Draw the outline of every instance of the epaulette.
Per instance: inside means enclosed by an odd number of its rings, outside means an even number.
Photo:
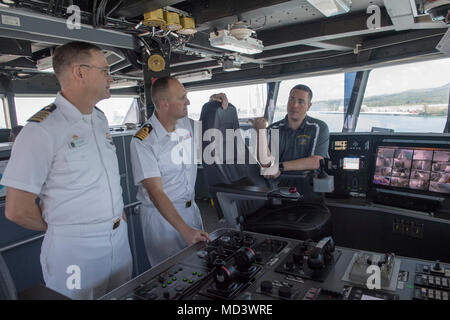
[[[146,124],[133,136],[142,141],[147,138],[153,128],[152,127],[149,123]]]
[[[94,106],[95,109],[104,114],[104,112],[100,109],[98,107]]]
[[[36,122],[40,123],[41,122],[46,118],[56,109],[56,105],[52,103],[52,104],[49,105],[43,108],[27,120],[29,122]]]

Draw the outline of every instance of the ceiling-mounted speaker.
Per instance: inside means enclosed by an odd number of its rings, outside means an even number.
[[[158,9],[156,10],[144,13],[144,17],[143,24],[152,27],[164,27],[166,23],[164,19],[163,9]]]
[[[148,69],[154,72],[159,72],[165,69],[166,62],[162,56],[158,54],[152,54],[148,59],[147,63],[148,65]]]
[[[180,18],[178,14],[178,13],[168,11],[164,11],[164,18],[166,23],[164,27],[163,25],[163,29],[172,31],[176,31],[182,29],[182,26],[180,22]]]
[[[191,35],[196,33],[197,31],[195,27],[195,21],[193,18],[189,17],[182,17],[181,16],[180,21],[182,27],[181,29],[177,31],[177,33],[185,35]]]

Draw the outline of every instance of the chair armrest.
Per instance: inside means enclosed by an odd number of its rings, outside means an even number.
[[[221,193],[225,193],[229,195],[236,195],[236,197],[241,199],[245,198],[249,200],[267,200],[272,198],[281,199],[291,200],[296,201],[303,197],[298,192],[294,193],[289,192],[289,188],[280,187],[273,188],[267,187],[245,186],[240,185],[236,184],[224,184],[222,183],[211,186],[210,191],[214,193],[220,192]]]
[[[300,170],[296,171],[285,171],[281,172],[280,177],[285,178],[298,178],[302,179],[307,178],[311,176],[316,176],[319,172],[319,170]]]

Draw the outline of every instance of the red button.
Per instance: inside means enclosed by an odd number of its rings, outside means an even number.
[[[291,187],[289,190],[290,193],[296,193],[297,192],[296,187]]]

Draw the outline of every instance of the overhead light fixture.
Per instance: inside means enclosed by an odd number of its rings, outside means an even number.
[[[192,73],[176,75],[175,78],[182,83],[194,82],[199,81],[208,80],[212,79],[212,75],[211,71],[206,70],[204,71],[196,72]]]
[[[116,79],[118,80],[114,80],[110,85],[110,89],[120,89],[125,88],[134,87],[138,85],[138,81],[136,80],[120,79]]]
[[[216,32],[211,32],[209,39],[211,46],[245,54],[255,54],[263,52],[264,47],[261,41],[251,37],[244,38],[242,39],[238,39],[231,34],[229,30],[224,29]]]
[[[341,14],[344,14],[350,11],[352,3],[352,1],[350,0],[307,0],[307,2],[308,2],[323,14],[327,17],[333,16]]]
[[[38,60],[37,59],[36,66],[39,71],[45,72],[52,73],[54,72],[52,62],[52,56],[48,56]]]

